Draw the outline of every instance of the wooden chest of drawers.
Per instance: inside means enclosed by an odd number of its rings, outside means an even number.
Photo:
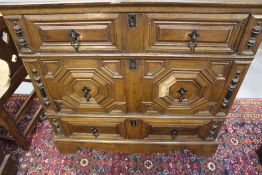
[[[216,138],[251,62],[261,42],[262,2],[258,0],[237,0],[233,1],[223,0],[219,1],[211,0],[189,0],[185,2],[178,0],[162,1],[158,0],[142,1],[129,1],[125,0],[115,1],[56,1],[18,1],[0,2],[0,9],[3,15],[25,65],[56,134],[54,141],[59,151],[73,152],[82,147],[88,147],[112,151],[127,152],[160,152],[185,149],[189,149],[200,155],[210,155],[216,150],[217,142]]]

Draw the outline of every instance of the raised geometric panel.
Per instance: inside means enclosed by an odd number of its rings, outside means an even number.
[[[157,112],[161,110],[157,109],[156,108],[153,104],[153,102],[142,102],[142,112],[145,113],[152,114],[156,114],[160,112]]]
[[[181,15],[177,13],[146,13],[146,19],[149,25],[145,26],[145,30],[147,33],[145,41],[146,41],[145,46],[147,52],[171,52],[171,53],[179,51],[180,52],[192,52],[188,44],[191,39],[190,34],[194,31],[198,34],[197,41],[197,45],[193,52],[226,53],[232,53],[236,50],[240,37],[238,37],[244,31],[242,25],[245,25],[246,20],[249,16],[245,14],[240,14],[233,16],[229,14],[208,14],[210,15],[200,14],[197,15],[193,14],[185,14]]]
[[[210,62],[210,67],[212,71],[214,71],[217,76],[216,78],[219,80],[224,80],[227,78],[225,78],[229,72],[230,68],[229,69],[230,63],[228,62]]]
[[[52,78],[54,74],[58,72],[62,69],[60,60],[55,60],[49,61],[45,60],[47,61],[41,61],[42,70],[44,71],[45,77],[46,78]]]
[[[114,96],[113,89],[113,79],[103,74],[98,70],[94,68],[85,69],[73,68],[68,68],[58,76],[56,76],[56,81],[61,91],[63,103],[66,106],[74,110],[80,111],[99,112],[123,112],[125,106],[125,102],[116,102]],[[85,98],[85,94],[83,90],[85,86],[90,90],[88,93],[91,97],[88,101],[86,97]]]
[[[165,67],[166,62],[163,60],[145,60],[144,63],[144,78],[152,78],[163,71]]]
[[[188,113],[192,113],[197,112],[198,109],[208,107],[208,100],[212,86],[216,83],[216,79],[213,78],[214,75],[209,73],[209,71],[203,70],[177,70],[173,69],[158,77],[154,79],[153,84],[153,88],[154,98],[153,102],[150,106],[162,112],[172,113],[174,112],[185,111]],[[185,91],[181,100],[180,99],[181,95],[179,91],[182,87]],[[144,102],[144,107],[148,108],[148,102]]]
[[[122,75],[123,71],[122,68],[123,70],[122,62],[119,60],[102,60],[101,63],[101,69],[106,72],[106,73],[114,78],[123,78]]]
[[[176,84],[176,76],[174,75],[172,75],[170,76],[164,80],[164,81],[159,84],[159,90],[158,97],[164,97],[169,95],[170,94],[169,89],[175,82]]]
[[[27,29],[29,33],[31,38],[34,38],[34,46],[37,51],[42,52],[75,52],[75,50],[70,44],[72,39],[68,33],[72,30],[79,34],[77,40],[79,43],[79,52],[101,51],[106,52],[117,52],[121,50],[121,32],[116,32],[120,30],[120,15],[116,13],[110,13],[106,14],[100,13],[87,13],[83,14],[63,14],[41,15],[25,15],[26,25],[27,23]]]

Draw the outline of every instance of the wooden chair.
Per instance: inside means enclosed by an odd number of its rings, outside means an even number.
[[[3,18],[0,15],[0,126],[6,129],[9,135],[0,135],[0,139],[4,139],[13,140],[17,142],[23,149],[28,150],[30,145],[28,143],[26,139],[27,134],[30,133],[33,128],[37,122],[42,111],[42,106],[37,110],[27,127],[23,132],[18,129],[17,125],[21,120],[27,110],[27,109],[35,97],[36,95],[35,91],[32,92],[28,98],[23,104],[18,111],[14,119],[12,119],[4,109],[4,105],[7,101],[13,94],[20,84],[24,81],[28,81],[26,78],[27,74],[22,62],[19,58],[14,44],[10,37],[10,36],[5,26]],[[4,36],[5,39],[3,39],[3,34]]]

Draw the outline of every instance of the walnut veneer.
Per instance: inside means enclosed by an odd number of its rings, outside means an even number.
[[[54,141],[60,151],[73,152],[82,147],[89,147],[106,150],[124,152],[159,152],[186,149],[191,149],[195,154],[208,155],[214,152],[218,144],[216,138],[236,95],[248,68],[256,53],[261,41],[262,4],[261,0],[223,0],[219,1],[211,0],[189,0],[185,2],[180,0],[120,1],[46,1],[13,1],[0,3],[5,20],[29,75],[34,83],[35,88],[56,134]]]

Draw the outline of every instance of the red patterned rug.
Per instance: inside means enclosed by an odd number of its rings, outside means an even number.
[[[30,150],[26,152],[22,150],[14,144],[8,143],[2,143],[0,147],[11,153],[13,159],[19,163],[19,174],[46,175],[52,174],[71,175],[75,174],[79,175],[86,174],[126,174],[145,175],[186,174],[204,175],[209,174],[227,174],[231,175],[235,174],[262,175],[262,172],[257,169],[258,162],[258,158],[255,152],[262,143],[262,99],[238,99],[236,100],[229,116],[221,130],[218,138],[219,144],[217,151],[212,157],[197,157],[187,150],[174,152],[149,154],[129,154],[105,152],[92,149],[82,149],[74,154],[63,154],[59,153],[52,142],[53,134],[50,124],[43,116],[32,136],[32,141]],[[24,99],[24,96],[13,96],[7,104],[7,110],[14,115]],[[37,107],[39,103],[35,103],[26,115],[30,116]]]

